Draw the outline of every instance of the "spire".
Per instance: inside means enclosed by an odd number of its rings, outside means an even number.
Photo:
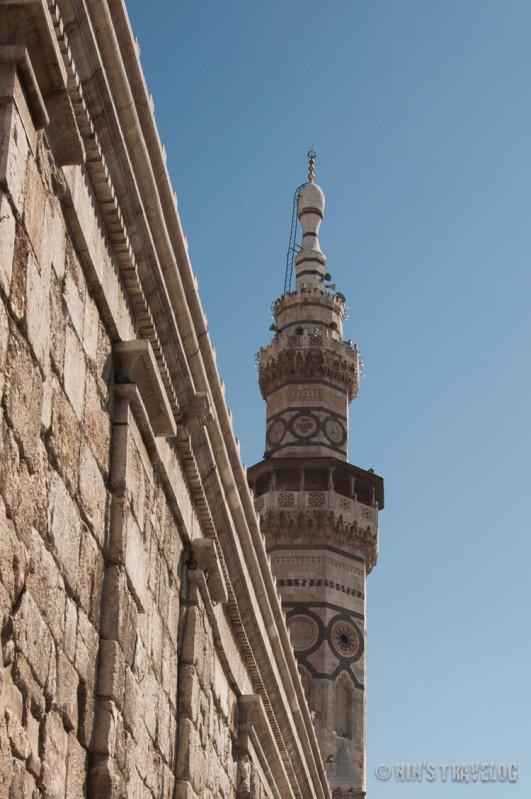
[[[325,198],[323,191],[315,182],[315,164],[316,152],[311,149],[308,153],[309,165],[308,182],[302,186],[300,191],[297,211],[302,231],[302,240],[301,249],[296,258],[297,290],[304,285],[309,287],[318,288],[322,287],[325,271],[326,259],[321,249],[319,238],[319,229],[324,216]]]

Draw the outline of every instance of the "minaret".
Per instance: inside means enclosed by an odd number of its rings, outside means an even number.
[[[262,461],[249,469],[249,479],[286,615],[310,708],[315,713],[315,727],[334,798],[360,799],[365,796],[365,602],[366,576],[375,564],[378,550],[378,512],[383,506],[383,481],[378,475],[347,463],[348,407],[358,392],[360,364],[356,346],[342,338],[346,298],[332,290],[318,233],[324,215],[325,199],[322,189],[315,182],[314,155],[311,151],[308,181],[298,191],[297,213],[302,231],[302,246],[296,257],[296,290],[285,293],[274,304],[274,340],[259,352],[259,384],[267,406],[266,450]]]

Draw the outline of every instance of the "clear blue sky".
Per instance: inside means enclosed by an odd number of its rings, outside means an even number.
[[[531,795],[530,519],[531,169],[531,4],[526,0],[309,0],[257,2],[206,0],[128,1],[172,174],[193,261],[246,464],[262,458],[265,408],[257,390],[254,353],[270,339],[268,306],[281,293],[294,188],[305,179],[305,152],[313,145],[318,152],[317,176],[328,198],[321,239],[337,288],[347,296],[350,313],[345,333],[359,345],[366,368],[360,396],[350,408],[350,461],[384,475],[387,505],[381,519],[381,556],[368,585],[368,799],[423,799],[462,796],[522,797]],[[378,763],[519,762],[520,776],[517,785],[379,784],[372,774]]]

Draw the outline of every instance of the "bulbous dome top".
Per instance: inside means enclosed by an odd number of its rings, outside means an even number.
[[[305,211],[309,211],[310,209],[318,211],[322,217],[324,215],[325,203],[325,196],[323,190],[316,184],[312,182],[304,184],[300,192],[298,209],[299,215]]]

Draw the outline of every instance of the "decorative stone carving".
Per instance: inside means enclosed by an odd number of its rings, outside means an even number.
[[[359,554],[365,559],[367,574],[371,571],[377,560],[378,548],[378,532],[371,526],[364,528],[360,527],[357,521],[347,522],[332,511],[317,508],[304,510],[298,508],[291,511],[283,508],[276,510],[269,510],[261,514],[261,529],[266,534],[268,546],[290,543],[303,543],[309,546],[326,544],[343,548],[347,551]]]
[[[356,348],[346,342],[329,342],[334,345],[329,349],[325,347],[303,350],[289,348],[280,350],[278,346],[271,351],[267,348],[261,351],[259,359],[259,384],[262,395],[265,399],[273,392],[290,380],[320,380],[332,382],[346,389],[349,401],[353,400],[359,389],[359,360]]]

